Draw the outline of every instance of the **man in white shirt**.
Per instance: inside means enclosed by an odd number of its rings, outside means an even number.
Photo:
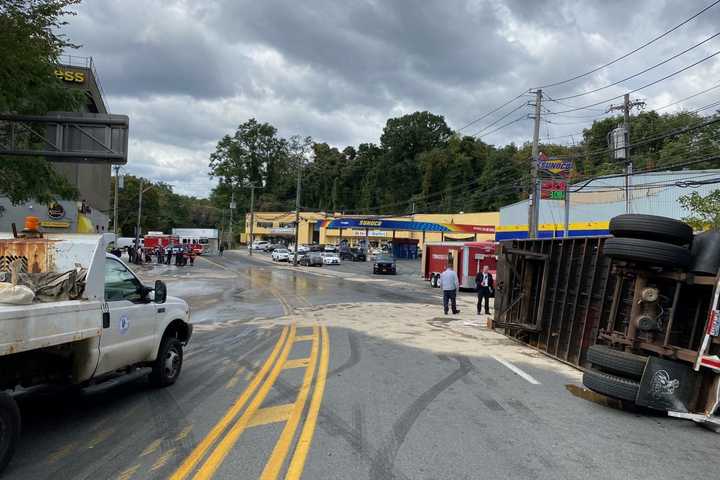
[[[460,313],[456,306],[456,294],[459,284],[457,273],[452,269],[452,265],[448,265],[445,271],[440,276],[440,284],[443,291],[443,303],[444,313],[448,315],[448,303],[451,302],[452,310],[453,314]]]

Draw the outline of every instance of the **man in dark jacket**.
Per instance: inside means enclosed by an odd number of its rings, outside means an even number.
[[[482,312],[482,302],[484,298],[485,306],[484,310],[486,315],[490,315],[489,306],[489,300],[494,288],[494,280],[492,276],[489,272],[488,266],[486,264],[481,272],[478,273],[475,278],[477,292],[478,296],[477,307],[477,313],[479,316]]]

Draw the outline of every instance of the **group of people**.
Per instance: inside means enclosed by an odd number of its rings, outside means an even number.
[[[166,248],[162,246],[158,246],[153,249],[133,246],[127,246],[124,250],[128,257],[130,263],[139,264],[153,262],[153,255],[157,264],[172,265],[174,260],[175,266],[184,266],[188,264],[193,267],[196,254],[191,248],[178,246]],[[123,249],[115,247],[109,252],[119,258],[123,255]]]
[[[453,269],[452,265],[448,264],[447,268],[440,276],[440,282],[443,293],[443,306],[444,312],[447,316],[449,309],[451,305],[453,315],[461,312],[457,309],[456,302],[456,295],[459,288],[459,282],[457,274]],[[490,316],[489,300],[494,291],[494,280],[487,265],[478,273],[475,278],[476,289],[478,298],[477,303],[477,315],[483,315],[482,306],[484,301],[484,313]]]

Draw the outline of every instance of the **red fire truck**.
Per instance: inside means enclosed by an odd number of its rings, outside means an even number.
[[[491,241],[479,242],[467,242],[449,241],[443,242],[426,243],[423,247],[422,260],[422,275],[425,280],[429,280],[432,287],[439,287],[439,277],[449,263],[453,265],[453,269],[457,272],[460,283],[460,288],[475,289],[475,275],[487,265],[491,274],[495,277],[497,261],[496,248],[497,244]]]
[[[180,244],[179,237],[175,235],[167,234],[160,232],[148,232],[144,237],[144,248],[148,250],[154,250],[156,247],[161,246],[165,249],[169,247],[179,246]]]

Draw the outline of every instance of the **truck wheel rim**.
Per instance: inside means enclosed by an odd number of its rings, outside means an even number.
[[[168,351],[165,361],[165,373],[168,378],[174,378],[177,374],[179,367],[180,361],[180,357],[178,353],[173,349]]]

